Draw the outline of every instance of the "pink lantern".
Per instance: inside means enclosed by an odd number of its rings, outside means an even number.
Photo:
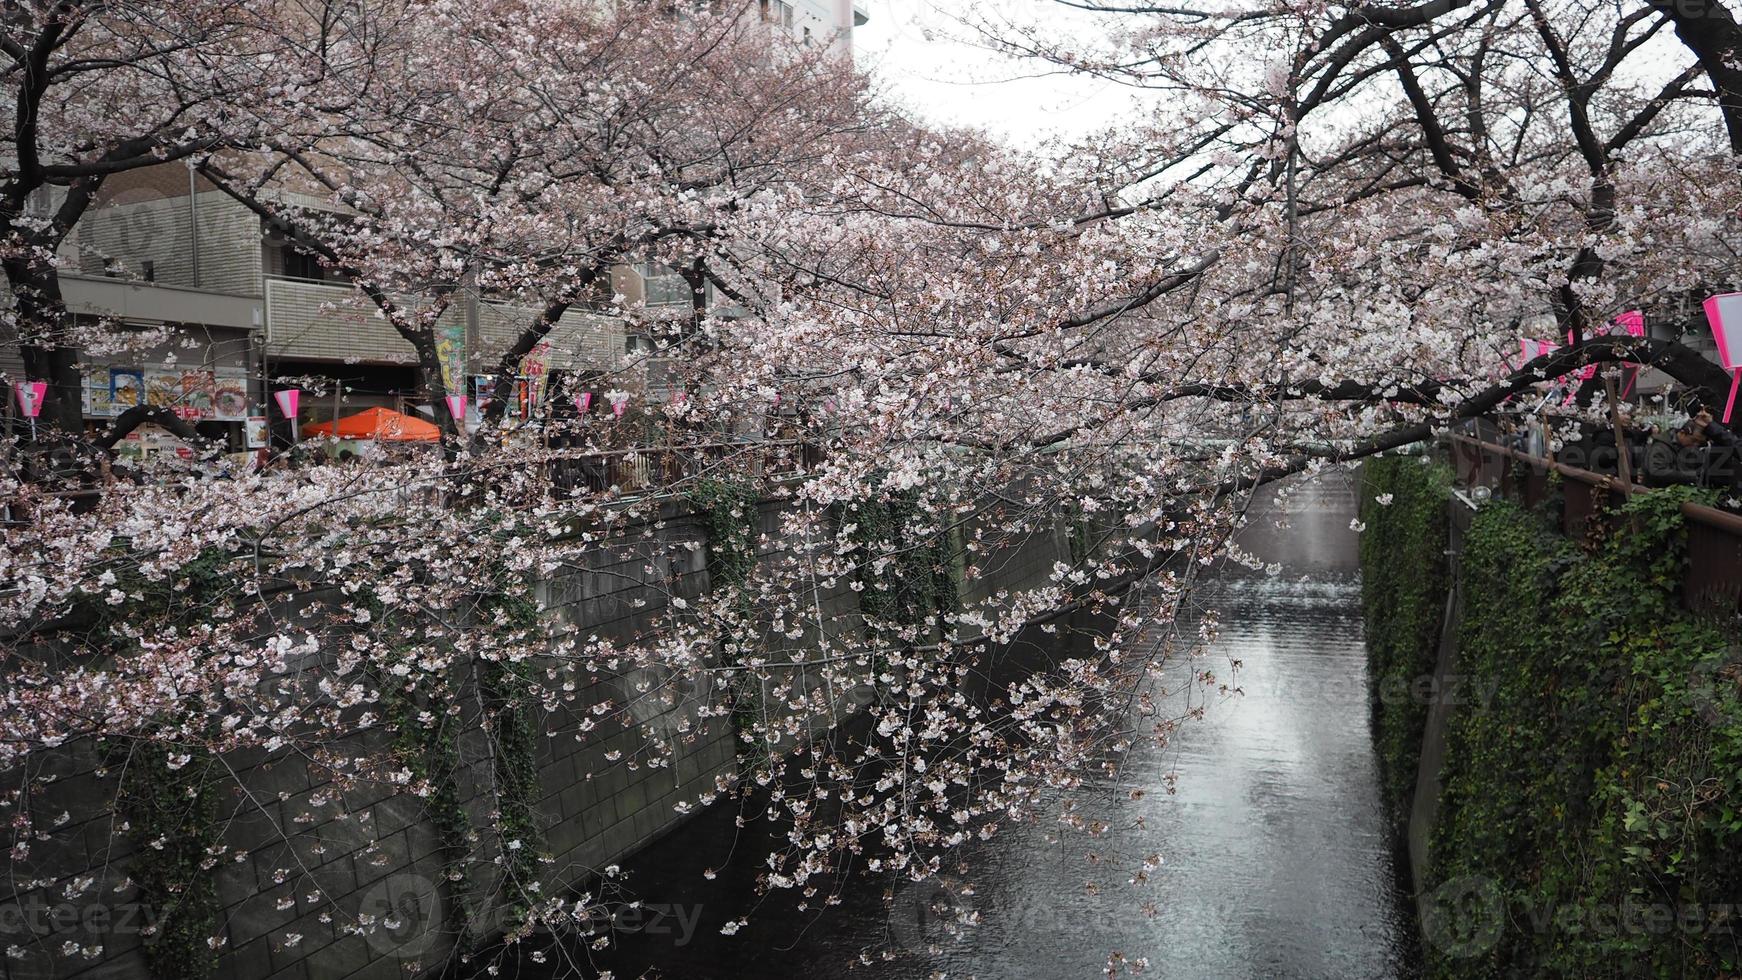
[[[297,417],[300,403],[301,389],[280,389],[274,393],[273,397],[280,409],[282,415],[287,419],[293,420]]]
[[[39,416],[44,401],[47,385],[45,381],[22,381],[15,386],[15,395],[22,413],[33,422]]]
[[[1721,363],[1725,369],[1732,372],[1733,379],[1722,420],[1726,425],[1730,423],[1739,385],[1742,385],[1742,362],[1737,361],[1742,355],[1742,292],[1713,295],[1704,302],[1704,310],[1716,342]]]
[[[578,413],[582,415],[586,415],[590,408],[594,395],[590,392],[584,392],[574,397],[574,403]]]
[[[627,398],[612,402],[612,407],[613,415],[620,419],[625,413],[627,405]]]
[[[1562,345],[1555,343],[1541,340],[1521,339],[1520,343],[1524,362],[1527,364],[1538,357],[1551,354],[1561,349]],[[1596,375],[1597,365],[1592,364],[1580,369],[1576,376],[1582,381],[1587,381]],[[1557,384],[1565,381],[1566,375],[1556,377]],[[1575,394],[1570,392],[1566,401],[1571,401]]]
[[[1621,328],[1627,336],[1643,339],[1646,335],[1645,319],[1641,310],[1632,310],[1623,313],[1614,319],[1613,325]],[[1620,396],[1623,399],[1627,398],[1633,389],[1640,372],[1639,365],[1634,364]]]
[[[1539,357],[1553,352],[1559,349],[1561,345],[1547,341],[1527,339],[1520,339],[1521,352],[1524,362],[1527,363]]]
[[[467,397],[463,395],[447,395],[445,400],[451,416],[455,421],[457,427],[464,428],[467,410]]]

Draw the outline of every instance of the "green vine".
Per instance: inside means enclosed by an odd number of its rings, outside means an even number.
[[[930,622],[935,613],[947,613],[959,608],[962,573],[960,536],[941,532],[923,522],[918,491],[906,491],[887,500],[865,499],[846,506],[839,518],[853,528],[850,538],[855,547],[861,611],[875,631],[880,623],[915,627]]]
[[[1600,522],[1584,550],[1558,535],[1540,516],[1501,500],[1484,505],[1463,542],[1460,670],[1484,697],[1464,699],[1453,710],[1447,734],[1440,816],[1432,839],[1429,893],[1479,882],[1491,896],[1492,934],[1428,935],[1428,968],[1434,977],[1593,976],[1666,977],[1734,975],[1742,966],[1733,919],[1742,881],[1742,717],[1732,635],[1682,609],[1678,597],[1686,551],[1680,503],[1693,492],[1682,489],[1636,496]]]
[[[144,940],[144,953],[152,975],[201,979],[215,972],[217,953],[211,941],[222,929],[212,867],[222,838],[217,815],[217,760],[202,748],[139,738],[129,742],[105,741],[101,747],[106,767],[121,774],[114,808],[133,850],[126,871],[139,890],[139,902],[158,917],[153,930]],[[176,632],[194,629],[205,617],[227,615],[226,592],[234,589],[235,578],[227,567],[236,556],[217,549],[207,549],[166,576],[147,579],[131,556],[130,542],[118,540],[107,554],[120,602],[95,601],[81,604],[90,649],[106,656],[121,656],[138,649],[138,637],[148,629]],[[173,723],[154,727],[174,731]]]
[[[709,581],[714,589],[724,587],[741,589],[747,584],[757,561],[757,540],[759,528],[758,500],[753,488],[741,483],[716,479],[707,479],[698,482],[688,493],[688,502],[702,519],[707,538]]]
[[[446,913],[447,933],[463,943],[467,933],[467,907],[472,894],[468,864],[472,827],[457,784],[461,765],[457,742],[460,719],[434,691],[420,698],[384,676],[381,682],[384,712],[394,736],[394,752],[411,774],[414,785],[428,785],[428,794],[423,800],[424,815],[434,829],[449,897]]]
[[[686,496],[692,509],[701,517],[707,543],[707,565],[710,589],[731,591],[730,608],[741,622],[747,623],[752,615],[752,600],[746,589],[758,559],[757,543],[760,527],[758,500],[753,488],[741,483],[717,479],[700,480]],[[747,771],[767,761],[766,749],[753,735],[764,714],[762,682],[754,673],[746,672],[738,676],[734,692],[732,720],[740,743],[757,744],[757,752],[740,755],[740,765]],[[739,638],[728,638],[725,644],[725,658],[732,663],[741,662],[745,644]]]
[[[498,818],[503,869],[510,883],[508,911],[511,934],[527,927],[533,906],[528,896],[540,890],[542,877],[539,865],[546,843],[536,815],[541,794],[537,760],[540,734],[537,719],[543,711],[530,661],[486,660],[479,663],[478,684],[486,709],[485,728],[495,739],[496,749],[492,757],[498,800]],[[505,572],[491,578],[501,586],[481,604],[481,610],[491,621],[491,627],[530,637],[541,627],[536,604],[526,593],[526,589]]]
[[[1419,679],[1433,675],[1448,585],[1444,551],[1447,538],[1446,511],[1450,493],[1450,470],[1423,457],[1395,456],[1372,459],[1363,466],[1360,520],[1365,526],[1359,544],[1374,735],[1380,758],[1385,802],[1399,831],[1405,826],[1413,795],[1428,704],[1416,695]]]
[[[139,893],[139,902],[156,916],[154,931],[143,940],[144,954],[151,976],[196,979],[212,976],[218,955],[210,940],[218,934],[220,910],[213,877],[214,853],[220,844],[214,776],[216,761],[202,749],[183,750],[162,743],[139,741],[128,751],[108,745],[108,758],[125,769],[115,807],[135,848],[126,868]]]

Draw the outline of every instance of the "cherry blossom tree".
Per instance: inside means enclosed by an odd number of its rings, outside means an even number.
[[[60,284],[61,252],[75,226],[99,200],[104,183],[118,174],[178,161],[189,162],[226,145],[254,145],[261,132],[290,128],[314,106],[333,113],[344,108],[321,90],[328,56],[340,45],[342,18],[321,23],[323,45],[302,45],[314,25],[301,19],[301,9],[223,0],[187,3],[83,3],[57,1],[10,4],[2,18],[9,150],[0,169],[0,260],[10,292],[0,342],[18,349],[30,378],[49,382],[42,415],[47,426],[78,438],[83,432],[77,360],[79,350],[98,338],[82,336],[66,312]]]
[[[356,284],[413,350],[437,418],[446,417],[435,322],[463,290],[513,300],[537,310],[497,355],[485,426],[495,426],[512,401],[522,362],[568,311],[608,309],[632,321],[659,315],[625,308],[612,291],[613,268],[658,258],[681,272],[697,300],[681,312],[691,329],[655,331],[679,341],[695,327],[733,215],[766,194],[805,193],[830,181],[828,155],[859,152],[876,116],[862,100],[861,83],[827,52],[781,48],[751,8],[688,15],[538,2],[493,7],[491,15],[454,7],[393,25],[407,54],[392,74],[363,76],[342,120],[299,143],[266,139],[268,151],[244,158],[208,157],[201,170]],[[308,190],[331,209],[316,212],[282,200],[284,188]],[[419,105],[417,117],[404,119],[403,106]]]
[[[1380,369],[1416,386],[1463,376],[1475,393],[1516,342],[1523,319],[1547,313],[1577,348],[1608,332],[1610,317],[1637,306],[1681,334],[1688,297],[1733,280],[1734,156],[1726,133],[1735,82],[1709,54],[1724,48],[1729,12],[1720,4],[1682,12],[1646,5],[1441,3],[1202,10],[1090,2],[1071,6],[1101,12],[1117,25],[1113,43],[1099,50],[1070,49],[1037,33],[978,20],[974,28],[1004,48],[1163,93],[1148,133],[1128,137],[1132,196],[1155,203],[1211,192],[1229,215],[1220,225],[1263,248],[1264,275],[1233,280],[1251,296],[1231,313],[1270,315],[1277,299],[1284,337],[1309,323],[1344,337],[1389,334],[1349,317],[1408,317],[1412,328],[1441,330],[1430,350],[1394,342],[1373,347]],[[1689,350],[1644,344],[1656,363],[1710,398],[1722,398],[1722,375]],[[1346,380],[1309,367],[1329,389],[1347,396]],[[1320,350],[1307,355],[1319,367],[1341,360]],[[1615,359],[1600,342],[1579,356]],[[1263,344],[1279,338],[1261,328],[1250,333]]]
[[[1674,337],[1609,337],[1610,317],[1732,281],[1737,188],[1724,75],[1656,8],[1566,2],[1131,11],[1103,49],[1065,49],[1043,34],[969,20],[1010,50],[1158,90],[1154,116],[1073,144],[1020,150],[902,118],[831,56],[780,46],[745,12],[516,1],[390,13],[326,55],[332,112],[186,153],[212,179],[353,280],[399,332],[440,399],[433,324],[460,287],[528,301],[540,310],[500,358],[502,379],[573,304],[606,303],[610,267],[651,255],[684,273],[694,295],[666,351],[686,397],[642,408],[647,428],[576,418],[561,449],[480,441],[450,455],[217,478],[177,466],[110,485],[88,513],[14,480],[7,533],[0,769],[18,773],[76,743],[103,742],[151,766],[249,785],[241,759],[295,759],[341,790],[381,789],[418,799],[443,836],[456,957],[486,938],[469,913],[504,906],[507,939],[531,945],[544,928],[586,936],[617,872],[545,864],[527,761],[538,744],[595,746],[614,725],[639,731],[636,751],[606,753],[588,776],[670,766],[722,735],[737,755],[731,772],[675,803],[680,813],[735,798],[782,843],[757,861],[759,884],[825,906],[842,873],[923,878],[1015,821],[1045,820],[1090,838],[1106,830],[1068,796],[1140,744],[1164,743],[1232,681],[1181,622],[1196,580],[1217,561],[1255,564],[1234,542],[1256,487],[1421,441],[1587,363],[1650,362],[1710,395],[1723,375]],[[632,632],[607,633],[563,603],[552,583],[606,561],[654,603]],[[53,838],[52,785],[22,776],[4,801],[17,869]],[[1090,655],[1012,659],[999,645],[1077,614],[1097,617]],[[666,461],[644,480],[553,481],[563,464],[613,454]],[[480,808],[457,802],[447,737],[482,731]],[[1575,342],[1525,365],[1507,364],[1527,321],[1545,315]],[[373,927],[288,860],[280,871],[350,930]],[[1023,582],[1001,574],[1025,550],[1067,540],[1051,565]],[[187,859],[200,871],[235,857],[223,840],[193,837]],[[310,820],[361,821],[338,791],[307,803]],[[668,533],[674,500],[703,516],[707,540]],[[1108,872],[1141,902],[1147,867]],[[287,191],[319,197],[325,208],[287,206]],[[702,548],[709,589],[686,578]]]

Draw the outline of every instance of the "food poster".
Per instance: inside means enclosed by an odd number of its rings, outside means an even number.
[[[84,411],[88,417],[107,417],[117,413],[111,393],[111,369],[105,366],[86,370],[84,390],[85,398]]]
[[[146,388],[144,376],[140,370],[132,368],[111,368],[109,372],[110,402],[115,412],[119,413],[129,408],[145,404],[145,392]]]
[[[238,421],[248,418],[248,402],[245,377],[233,377],[219,376],[215,378],[212,397],[212,407],[215,418],[226,421]]]

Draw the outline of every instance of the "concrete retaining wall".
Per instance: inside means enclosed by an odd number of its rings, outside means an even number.
[[[454,943],[444,926],[449,895],[438,835],[421,801],[378,786],[337,786],[317,762],[285,754],[239,753],[225,759],[218,806],[224,848],[211,867],[223,923],[219,975],[244,980],[400,980],[441,967]],[[0,980],[146,980],[142,937],[160,910],[142,908],[127,875],[131,844],[112,809],[119,773],[106,769],[94,746],[77,743],[34,763],[59,779],[30,808],[39,825],[52,832],[0,878]],[[540,822],[550,854],[549,887],[560,890],[660,839],[687,820],[673,805],[694,798],[734,768],[734,726],[716,718],[700,735],[680,741],[671,765],[625,765],[645,755],[644,733],[635,725],[587,710],[608,699],[622,705],[648,677],[590,678],[574,706],[544,720],[538,760]],[[544,582],[540,598],[548,613],[595,635],[631,643],[652,629],[672,595],[692,600],[709,589],[704,530],[695,516],[672,502],[650,523]],[[1039,584],[1071,550],[1062,527],[1019,540],[993,541],[962,591],[970,604],[1000,590]],[[492,741],[469,720],[457,747],[462,765],[457,782],[474,827],[485,826],[492,785]],[[765,561],[792,560],[807,518],[826,530],[828,517],[765,503],[760,513]],[[818,617],[830,633],[860,628],[856,595],[845,581],[813,594]],[[495,888],[493,842],[477,841],[471,856],[473,902],[486,910]],[[381,753],[385,737],[350,740],[334,752]],[[485,935],[503,924],[490,911],[473,911],[470,930]],[[815,628],[779,642],[796,651],[817,645]],[[357,934],[351,926],[371,920],[393,923]],[[320,611],[306,605],[296,613],[311,623]],[[595,724],[584,739],[575,738],[584,717]]]

